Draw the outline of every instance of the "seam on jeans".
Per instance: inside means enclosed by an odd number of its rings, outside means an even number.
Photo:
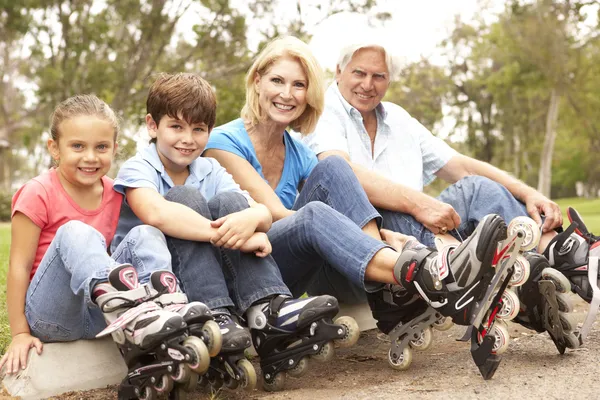
[[[250,306],[256,302],[269,296],[274,295],[292,296],[290,290],[285,286],[275,286],[268,288],[262,288],[258,291],[257,291],[244,302],[238,302],[238,311],[242,316]]]
[[[235,305],[233,301],[228,297],[220,297],[222,298],[212,299],[206,302],[205,304],[208,308],[212,310],[216,308],[231,307],[235,307]]]
[[[239,295],[238,282],[237,275],[233,266],[233,262],[231,260],[228,256],[223,248],[220,249],[221,254],[221,258],[231,274],[233,282],[234,292],[235,299],[238,305],[241,301],[241,297]]]
[[[134,250],[137,243],[135,239],[129,239],[127,243],[127,246],[131,255],[132,261],[139,275],[140,272],[146,272],[146,269],[144,264],[141,259]],[[128,246],[131,245],[131,248]]]
[[[389,248],[394,249],[390,246],[385,244],[386,243],[381,242],[378,246],[374,246],[376,247],[370,252],[366,258],[366,259],[360,266],[360,284],[363,289],[363,290],[367,291],[367,289],[365,283],[365,278],[366,268],[369,262],[372,260],[376,253],[385,248]]]
[[[367,223],[374,219],[376,220],[376,224],[380,230],[383,224],[383,219],[381,215],[377,212],[375,212],[366,217],[358,226],[362,229]]]
[[[29,297],[33,297],[33,296],[37,290],[41,281],[46,273],[50,267],[50,266],[59,255],[57,251],[55,253],[51,260],[47,263],[46,264],[44,269],[43,272],[40,272],[39,280],[38,278],[37,281],[36,285],[32,288],[31,293]],[[34,279],[36,279],[36,276],[39,270],[39,264],[38,266],[38,270],[36,270],[36,274],[34,274]]]

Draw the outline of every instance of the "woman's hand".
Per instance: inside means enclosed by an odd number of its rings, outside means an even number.
[[[39,356],[42,352],[43,344],[38,338],[34,337],[29,333],[21,333],[14,336],[6,352],[0,361],[0,371],[6,364],[6,373],[10,375],[17,372],[21,369],[25,369],[27,365],[27,360],[30,349],[35,347]]]

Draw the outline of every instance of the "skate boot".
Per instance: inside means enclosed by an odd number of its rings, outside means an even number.
[[[600,237],[589,232],[580,215],[574,209],[569,207],[567,211],[567,215],[571,223],[567,229],[560,233],[551,240],[544,252],[544,256],[549,260],[550,266],[560,271],[568,278],[571,283],[571,290],[577,294],[588,303],[591,303],[593,296],[593,289],[588,276],[588,265],[590,257],[600,257]],[[596,274],[596,280],[598,284],[599,280]]]
[[[110,334],[118,345],[128,367],[128,374],[119,386],[118,394],[119,400],[142,399],[156,398],[158,394],[168,394],[174,389],[174,378],[180,378],[181,384],[187,384],[194,379],[193,374],[183,377],[175,376],[183,369],[178,366],[184,363],[193,368],[195,372],[204,373],[208,367],[209,361],[208,350],[201,339],[186,336],[187,327],[181,315],[175,312],[164,310],[153,300],[158,293],[148,285],[139,285],[136,270],[130,265],[125,264],[117,267],[111,271],[108,278],[110,282],[97,284],[93,290],[93,298],[102,311],[109,326],[96,336],[101,337]],[[178,386],[176,395],[181,399],[185,398],[185,390]]]
[[[188,298],[180,289],[178,285],[176,276],[170,271],[166,270],[155,271],[151,274],[150,281],[151,287],[157,291],[159,295],[155,300],[165,310],[177,312],[182,316],[188,327],[190,336],[195,336],[201,338],[205,343],[211,357],[216,356],[220,351],[222,343],[221,331],[218,325],[215,321],[210,309],[203,302],[188,302]]]
[[[301,377],[308,369],[309,356],[315,360],[324,362],[332,359],[334,355],[333,340],[341,347],[349,347],[356,343],[360,334],[355,320],[349,317],[339,317],[334,323],[332,319],[338,312],[338,302],[334,297],[326,295],[296,299],[278,295],[268,301],[251,306],[246,313],[246,319],[251,330],[255,347],[260,357],[260,362],[263,375],[263,388],[267,391],[275,391],[282,390],[285,384],[285,372],[292,377]]]
[[[252,391],[256,386],[257,379],[255,370],[252,364],[246,359],[245,350],[251,346],[251,336],[247,329],[243,327],[228,313],[213,313],[216,322],[222,334],[222,344],[220,353],[211,360],[211,364],[208,373],[199,381],[202,386],[208,385],[213,390],[218,390],[223,387],[234,390],[240,388],[245,390]]]
[[[570,284],[567,278],[559,271],[550,267],[546,258],[539,254],[530,253],[525,255],[531,269],[530,279],[523,285],[518,288],[521,309],[514,321],[530,329],[540,332],[547,331],[560,353],[564,353],[566,348],[579,348],[579,340],[573,332],[577,326],[570,313],[574,310],[570,300],[566,294],[570,289]]]
[[[514,264],[527,236],[536,234],[515,228],[508,239],[506,223],[497,215],[487,215],[481,221],[471,236],[461,244],[448,246],[439,253],[414,241],[409,241],[400,256],[394,270],[394,276],[399,285],[405,288],[409,293],[417,294],[443,316],[451,317],[455,324],[470,326],[462,340],[466,341],[471,340],[471,354],[485,380],[492,377],[500,362],[500,358],[494,348],[498,349],[498,339],[508,342],[507,330],[503,329],[502,322],[496,323],[500,312],[505,308],[504,312],[514,317],[519,308],[517,295],[512,296],[514,310],[506,308],[503,302],[503,296],[514,274]],[[391,356],[399,357],[389,363],[398,362],[401,353],[397,352]],[[530,228],[536,224],[531,220]],[[499,337],[504,333],[507,337]],[[538,244],[533,240],[533,246]]]
[[[391,345],[388,355],[388,362],[391,368],[398,370],[407,370],[412,362],[413,351],[424,351],[429,348],[433,340],[432,328],[441,331],[449,329],[453,324],[451,318],[443,316],[424,301],[419,296],[409,293],[404,289],[396,285],[387,285],[383,290],[373,293],[368,293],[367,297],[374,317],[377,321],[378,328],[390,337]]]

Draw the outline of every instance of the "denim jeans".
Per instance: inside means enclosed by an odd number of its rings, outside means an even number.
[[[351,303],[366,301],[365,292],[372,292],[381,289],[383,285],[375,282],[365,281],[365,271],[368,264],[376,253],[387,245],[363,233],[361,227],[373,219],[380,219],[379,213],[371,206],[363,191],[364,200],[360,201],[352,197],[344,196],[343,191],[332,191],[328,189],[329,181],[341,184],[341,189],[351,191],[350,187],[344,186],[344,175],[336,175],[338,163],[348,164],[340,158],[331,157],[318,163],[305,183],[303,188],[293,207],[296,213],[274,223],[268,234],[273,247],[273,256],[279,267],[285,282],[295,296],[307,292],[311,295],[329,294],[335,296],[340,302]],[[345,214],[335,210],[343,210]]]
[[[208,242],[199,242],[175,238],[167,236],[167,243],[172,256],[173,271],[178,278],[183,290],[191,301],[201,301],[211,308],[236,307],[241,316],[254,302],[270,296],[280,294],[290,296],[290,292],[284,283],[277,265],[271,256],[260,258],[251,253],[245,253],[235,250],[217,248]],[[183,186],[175,186],[164,196],[167,200],[186,205],[207,219],[215,220],[229,214],[248,208],[248,202],[242,194],[233,192],[225,192],[218,194],[208,201],[195,189]]]
[[[437,199],[452,206],[461,218],[461,223],[457,230],[449,232],[458,239],[464,239],[472,234],[479,222],[488,214],[498,214],[508,223],[517,216],[528,216],[525,205],[519,201],[503,186],[487,178],[479,176],[468,176],[451,185],[440,194]],[[411,215],[379,209],[379,211],[383,218],[383,226],[388,229],[405,234],[413,236],[426,246],[434,247],[434,234],[426,228]]]
[[[30,283],[26,295],[25,314],[32,334],[45,342],[71,341],[94,338],[106,325],[101,312],[91,299],[92,288],[99,282],[107,281],[109,272],[119,264],[130,263],[136,268],[141,283],[148,282],[151,273],[155,270],[170,269],[170,258],[164,236],[158,229],[145,225],[141,225],[131,230],[121,242],[112,256],[108,255],[104,236],[94,228],[79,221],[70,221],[59,228]]]

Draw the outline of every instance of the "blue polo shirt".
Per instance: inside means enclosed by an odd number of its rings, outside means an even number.
[[[316,165],[318,161],[314,152],[301,142],[291,137],[289,133],[285,130],[283,138],[285,146],[285,156],[283,169],[280,180],[275,190],[276,194],[287,209],[291,209],[297,196],[299,184],[308,178],[312,170]],[[237,155],[248,161],[265,181],[261,165],[258,160],[254,147],[246,130],[242,119],[237,119],[214,129],[211,133],[206,149],[217,149],[226,151]]]
[[[175,185],[162,164],[157,151],[156,145],[153,143],[148,147],[140,151],[136,155],[125,162],[119,171],[114,183],[114,189],[124,195],[127,188],[147,188],[155,190],[163,196]],[[248,192],[242,191],[232,177],[215,159],[201,157],[193,161],[189,168],[190,174],[186,180],[184,185],[198,190],[208,201],[219,193],[232,191],[240,193],[249,198]],[[133,212],[124,199],[115,236],[110,248],[114,250],[129,231],[136,226],[143,224]]]

